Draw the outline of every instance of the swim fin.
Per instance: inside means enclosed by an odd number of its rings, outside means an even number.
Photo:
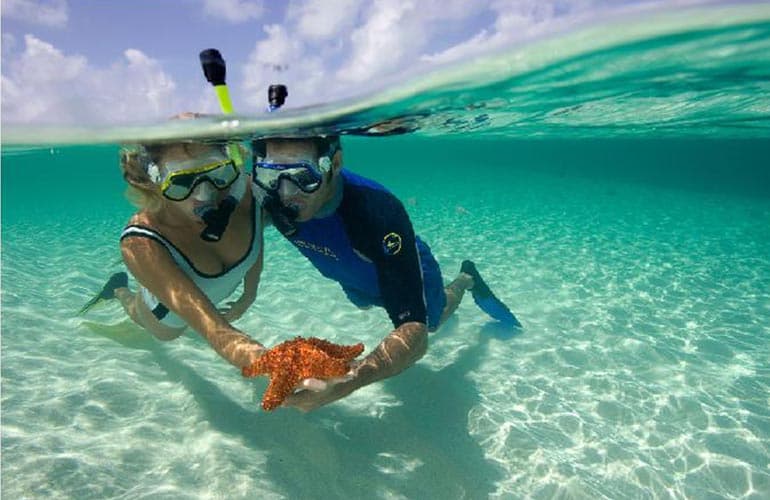
[[[501,322],[514,327],[522,327],[521,324],[505,304],[496,297],[482,278],[476,268],[475,264],[469,260],[464,260],[461,265],[461,272],[470,275],[474,281],[474,286],[470,291],[475,302],[483,311],[493,318]]]
[[[126,272],[119,272],[112,275],[99,293],[81,308],[78,314],[82,314],[87,311],[96,304],[104,300],[110,300],[115,298],[115,289],[129,286],[128,285],[128,277]]]

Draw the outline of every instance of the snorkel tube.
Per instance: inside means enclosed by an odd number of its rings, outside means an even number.
[[[281,202],[277,189],[266,189],[261,187],[265,192],[262,201],[262,207],[270,214],[274,227],[285,236],[291,236],[298,230],[295,221],[298,215],[297,209],[292,207],[288,207]],[[282,84],[271,84],[268,89],[268,104],[267,111],[272,112],[277,111],[283,105],[288,94],[287,87]],[[253,141],[252,145],[255,159],[260,156],[264,157],[266,154],[264,141]]]
[[[211,242],[219,241],[229,222],[230,217],[245,193],[246,185],[242,177],[233,187],[230,194],[215,208],[205,207],[199,215],[206,225],[200,235],[203,240]],[[228,90],[225,82],[226,74],[225,62],[218,50],[214,49],[207,49],[198,54],[205,77],[214,87],[223,114],[228,115],[234,113]],[[244,164],[237,144],[229,142],[226,147],[228,155],[239,168]]]

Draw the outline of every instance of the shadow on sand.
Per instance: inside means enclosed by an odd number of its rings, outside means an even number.
[[[240,438],[248,446],[267,455],[267,462],[260,467],[287,498],[360,498],[380,496],[384,493],[411,498],[486,498],[495,491],[495,482],[503,478],[502,469],[484,456],[483,450],[468,433],[468,413],[480,400],[475,384],[467,376],[481,361],[491,338],[511,336],[489,323],[477,335],[477,340],[469,339],[470,346],[462,352],[454,363],[438,371],[432,371],[419,363],[398,376],[382,382],[384,388],[403,404],[387,408],[380,418],[355,413],[334,404],[306,414],[290,409],[280,409],[267,414],[256,408],[247,410],[224,395],[216,385],[208,381],[182,362],[168,355],[160,343],[148,337],[143,340],[127,340],[126,335],[105,335],[126,346],[149,351],[172,380],[182,383],[195,399],[206,420],[220,432]],[[254,387],[259,401],[264,384]]]

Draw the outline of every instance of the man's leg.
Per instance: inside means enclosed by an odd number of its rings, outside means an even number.
[[[461,272],[444,290],[446,298],[446,304],[442,312],[438,327],[442,325],[454,312],[457,308],[462,300],[466,290],[473,288],[473,280],[470,275]]]

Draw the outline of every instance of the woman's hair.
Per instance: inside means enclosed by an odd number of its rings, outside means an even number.
[[[147,172],[148,165],[153,161],[152,157],[148,149],[153,149],[158,146],[131,145],[120,148],[120,166],[127,185],[125,196],[137,208],[155,212],[159,210],[162,204],[162,199],[157,187],[151,180]]]
[[[199,149],[206,149],[214,147],[225,148],[225,144],[217,142],[213,143],[199,142],[175,142],[169,143],[132,144],[120,148],[120,165],[124,178],[128,185],[125,194],[127,199],[136,207],[151,212],[156,212],[162,207],[163,199],[158,187],[151,179],[147,171],[150,164],[159,162],[167,150],[177,147],[181,147],[192,157],[199,153]]]

